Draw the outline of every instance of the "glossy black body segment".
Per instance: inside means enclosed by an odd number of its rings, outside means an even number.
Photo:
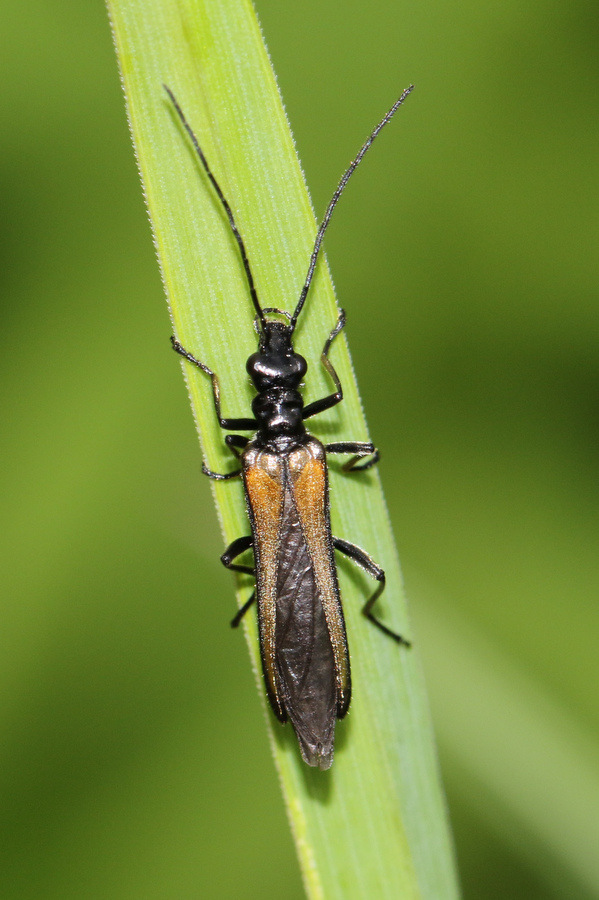
[[[303,758],[308,765],[328,769],[333,761],[335,722],[347,713],[351,697],[350,659],[335,562],[335,550],[344,553],[378,581],[378,587],[364,605],[363,614],[384,633],[407,647],[410,643],[379,621],[371,610],[385,586],[385,573],[360,547],[332,535],[330,522],[327,454],[345,454],[351,457],[342,469],[348,473],[366,470],[378,461],[379,453],[371,442],[343,441],[324,445],[306,431],[304,421],[342,402],[343,388],[329,357],[331,345],[346,323],[343,310],[324,345],[321,360],[336,390],[305,406],[300,388],[307,371],[307,362],[293,347],[293,331],[309,290],[325,230],[346,183],[375,138],[413,89],[408,87],[372,133],[341,179],[317,234],[306,277],[293,316],[281,310],[263,309],[259,304],[246,250],[231,210],[172,91],[164,87],[227,216],[238,245],[256,315],[259,347],[245,365],[257,392],[252,402],[252,417],[226,418],[222,414],[218,376],[172,337],[173,349],[211,378],[215,412],[222,429],[254,432],[252,438],[229,433],[224,440],[240,465],[229,472],[217,473],[203,465],[204,474],[217,481],[243,477],[251,534],[234,540],[221,557],[226,568],[255,576],[256,590],[230,623],[236,627],[253,603],[257,603],[262,665],[268,698],[278,720],[292,721]],[[254,557],[254,566],[234,561],[251,549]],[[273,312],[288,321],[266,317]]]

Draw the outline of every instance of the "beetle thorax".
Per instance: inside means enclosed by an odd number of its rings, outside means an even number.
[[[252,403],[252,410],[259,424],[261,436],[266,440],[281,436],[299,436],[305,433],[302,416],[303,400],[298,388],[307,370],[307,361],[294,351],[292,343],[292,327],[277,321],[270,321],[265,323],[260,335],[259,350],[248,358],[246,367],[258,393]]]

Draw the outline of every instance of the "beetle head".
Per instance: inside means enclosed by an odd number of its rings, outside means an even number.
[[[307,370],[307,363],[304,357],[294,351],[292,343],[292,327],[282,322],[272,320],[266,321],[260,332],[258,351],[250,356],[246,365],[247,370],[258,392],[262,392],[273,387],[280,387],[290,390],[294,390],[298,388]]]

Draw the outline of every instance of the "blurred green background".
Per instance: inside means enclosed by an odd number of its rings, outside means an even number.
[[[317,211],[321,214],[344,167],[399,90],[412,80],[418,88],[351,184],[326,241],[372,434],[384,453],[381,471],[403,563],[418,647],[423,655],[466,898],[599,898],[599,682],[597,668],[599,628],[599,430],[598,173],[599,11],[579,1],[427,4],[257,0],[258,10]],[[2,602],[0,628],[0,895],[4,898],[300,898],[302,889],[243,638],[227,629],[234,607],[231,577],[217,562],[222,546],[178,364],[168,349],[169,322],[132,154],[106,14],[101,4],[6,0],[3,30],[2,229]]]

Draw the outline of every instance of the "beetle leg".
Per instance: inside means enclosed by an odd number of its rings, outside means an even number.
[[[225,438],[225,443],[237,459],[241,459],[241,455],[236,448],[245,448],[250,440],[240,435],[229,434]],[[203,473],[212,480],[221,481],[231,480],[241,475],[241,468],[228,473],[217,473],[210,469],[204,462],[202,468]]]
[[[241,456],[237,448],[245,448],[250,440],[240,435],[229,434],[225,438],[225,443],[238,460]],[[222,481],[229,480],[241,476],[241,468],[228,473],[218,473],[210,470],[204,462],[201,469],[205,475],[213,480]]]
[[[223,565],[227,568],[233,571],[237,571],[248,574],[254,575],[254,568],[247,566],[233,563],[232,561],[253,546],[253,539],[251,535],[247,535],[234,540],[227,548],[220,558]]]
[[[219,481],[223,481],[230,480],[241,475],[241,471],[240,469],[227,473],[219,473],[215,472],[207,467],[205,463],[202,463],[202,469],[203,473],[212,480]]]
[[[242,435],[230,434],[225,436],[225,443],[234,455],[239,459],[242,455],[237,451],[245,449],[250,440]]]
[[[333,443],[326,445],[325,449],[327,453],[354,454],[342,467],[342,471],[348,473],[350,472],[363,471],[370,468],[378,462],[380,458],[380,453],[376,447],[370,442],[354,442],[346,441]],[[368,456],[372,458],[359,465],[356,463]]]
[[[234,618],[232,619],[230,624],[232,628],[237,628],[245,614],[250,608],[255,601],[256,597],[256,592],[254,591],[247,602],[240,608]]]
[[[334,339],[346,324],[345,311],[340,309],[338,321],[335,327],[331,332],[324,346],[321,356],[321,361],[334,383],[337,389],[334,393],[311,403],[306,406],[303,411],[303,419],[307,419],[328,409],[340,402],[343,398],[343,391],[341,383],[336,371],[328,357],[329,350]]]
[[[174,336],[170,336],[173,348],[176,352],[207,374],[211,378],[215,411],[221,428],[228,430],[254,430],[258,427],[255,419],[251,418],[223,418],[221,414],[220,399],[220,387],[217,375],[206,365],[189,353]]]
[[[383,632],[401,644],[407,647],[411,646],[410,642],[383,624],[372,612],[372,607],[385,588],[386,579],[384,570],[376,564],[372,558],[363,550],[355,545],[342,539],[333,537],[333,543],[334,547],[362,567],[365,571],[379,582],[379,586],[364,605],[362,611],[365,616]]]
[[[238,564],[234,564],[233,560],[249,549],[253,546],[253,538],[249,535],[238,538],[233,541],[221,556],[221,561],[225,567],[230,570],[255,575],[254,568]],[[239,610],[231,622],[231,627],[236,628],[245,614],[251,606],[255,599],[255,590],[249,599]]]

